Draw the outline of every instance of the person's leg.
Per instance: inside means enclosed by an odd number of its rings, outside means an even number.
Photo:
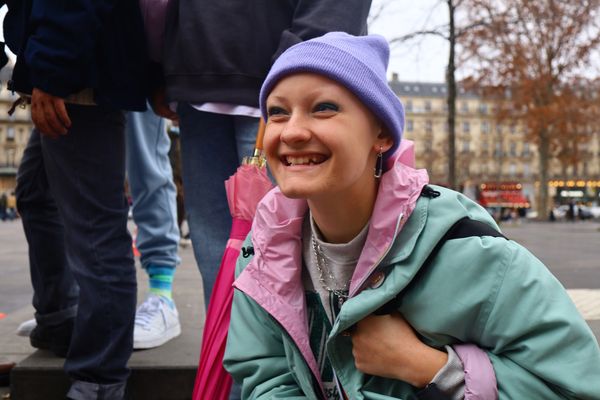
[[[180,120],[181,149],[185,207],[195,256],[203,280],[205,307],[208,304],[231,227],[231,218],[225,192],[224,182],[235,172],[239,164],[234,131],[234,118],[226,115],[197,111],[188,104],[180,103],[178,109]]]
[[[141,262],[144,269],[150,264],[174,267],[180,263],[177,246],[179,239],[179,230],[177,225],[176,206],[176,190],[173,180],[173,175],[168,154],[171,145],[170,140],[166,132],[164,120],[150,111],[145,112],[132,112],[127,114],[127,171],[129,184],[133,200],[133,217],[138,229],[136,244],[141,254]]]
[[[132,211],[134,221],[137,226],[137,235],[136,244],[141,256],[141,265],[148,272],[150,283],[150,293],[145,302],[137,309],[134,333],[134,349],[157,347],[179,335],[181,331],[177,310],[172,299],[172,284],[176,266],[180,261],[178,254],[179,233],[176,210],[176,192],[169,157],[170,141],[165,129],[165,121],[149,110],[145,112],[131,112],[127,114],[127,169],[129,186],[133,200]]]
[[[244,157],[253,155],[256,142],[256,135],[258,130],[259,122],[259,118],[240,116],[235,116],[235,134],[237,150],[239,159],[240,166]]]
[[[64,227],[54,200],[49,189],[43,159],[39,132],[34,130],[27,145],[18,171],[16,192],[18,208],[29,248],[29,257],[31,280],[34,291],[33,302],[38,328],[32,323],[32,329],[26,332],[35,347],[49,349],[61,356],[66,356],[71,338],[73,320],[77,312],[78,288],[69,268],[65,252]]]
[[[136,279],[130,237],[127,227],[128,204],[124,194],[125,166],[125,120],[122,112],[105,110],[99,107],[67,105],[72,124],[68,134],[57,139],[42,138],[42,151],[49,185],[65,226],[65,246],[70,266],[80,288],[78,308],[73,335],[65,364],[65,370],[73,382],[68,393],[70,399],[79,400],[122,399],[129,372],[127,365],[132,349],[136,294]]]

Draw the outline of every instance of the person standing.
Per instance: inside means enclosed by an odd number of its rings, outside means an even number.
[[[8,202],[7,200],[7,196],[5,192],[3,192],[0,196],[0,220],[5,221],[7,217],[7,206]]]
[[[136,245],[141,255],[139,261],[149,277],[149,292],[144,301],[137,309],[134,330],[134,349],[145,349],[157,347],[178,336],[181,332],[179,317],[172,293],[172,287],[176,266],[181,262],[178,252],[180,234],[177,220],[176,191],[173,174],[169,158],[171,143],[166,131],[165,120],[149,110],[144,112],[131,112],[127,114],[126,136],[127,154],[126,160],[128,181],[133,201],[132,208],[133,219],[137,227]]]
[[[31,115],[35,126],[24,154],[17,178],[17,206],[21,215],[30,253],[30,265],[37,325],[29,335],[32,345],[66,357],[64,368],[72,382],[66,398],[77,400],[123,399],[129,373],[127,363],[132,351],[136,295],[136,278],[127,223],[128,207],[124,192],[125,170],[125,110],[143,112],[148,91],[148,64],[142,18],[137,1],[79,0],[56,2],[45,0],[11,2],[3,25],[7,43],[17,57],[9,89],[21,94],[22,101],[31,102]]]
[[[330,31],[344,31],[356,34],[365,34],[371,0],[347,0],[343,2],[332,0],[307,1],[303,0],[284,1],[276,0],[213,0],[205,1],[183,0],[176,3],[167,16],[162,62],[165,76],[165,90],[157,92],[153,105],[155,112],[169,119],[179,118],[186,213],[196,260],[203,279],[205,305],[208,304],[231,226],[231,220],[223,182],[236,171],[244,156],[252,155],[260,114],[257,101],[260,87],[273,61],[290,46]],[[176,112],[170,109],[168,102],[176,102]]]
[[[127,117],[126,133],[127,171],[129,189],[133,198],[132,210],[133,218],[137,228],[136,245],[141,254],[140,261],[149,278],[149,292],[143,303],[137,308],[134,332],[134,349],[147,349],[157,347],[178,336],[181,332],[179,317],[172,294],[172,285],[176,267],[181,262],[178,253],[179,229],[177,224],[175,190],[172,171],[168,155],[170,147],[170,141],[166,133],[164,120],[150,111],[143,112],[128,112]],[[29,336],[38,323],[33,318],[20,324],[16,332],[20,336]]]

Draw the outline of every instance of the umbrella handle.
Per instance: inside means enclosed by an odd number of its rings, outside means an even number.
[[[255,150],[257,150],[262,153],[263,147],[263,142],[265,131],[265,123],[263,119],[264,118],[260,118],[259,123],[259,125],[256,138]]]
[[[255,165],[260,167],[264,167],[266,162],[265,158],[263,154],[263,142],[265,131],[266,124],[262,118],[259,119],[259,125],[257,133],[256,138],[255,148],[252,156],[243,158],[243,164],[248,164]]]

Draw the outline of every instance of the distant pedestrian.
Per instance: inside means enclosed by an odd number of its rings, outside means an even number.
[[[16,201],[16,196],[14,191],[11,191],[7,197],[6,206],[6,213],[7,219],[12,220],[14,220],[18,215]]]
[[[576,216],[577,216],[577,212],[576,207],[574,201],[571,200],[568,205],[567,214],[566,212],[567,220],[571,222],[575,222]]]
[[[3,192],[0,196],[0,220],[5,221],[7,217],[7,204],[8,204],[7,200],[7,196],[5,192]]]

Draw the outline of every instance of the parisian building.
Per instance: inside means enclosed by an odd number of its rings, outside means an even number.
[[[515,187],[522,191],[524,197],[534,206],[540,184],[538,174],[538,154],[536,146],[528,141],[523,127],[518,123],[498,123],[495,117],[495,108],[493,102],[485,100],[473,91],[467,91],[459,87],[457,91],[455,131],[456,167],[457,181],[471,197],[477,198],[481,188],[502,185]],[[397,74],[393,74],[390,86],[405,106],[405,137],[415,143],[416,168],[427,168],[432,183],[448,185],[448,160],[447,89],[445,83],[429,83],[400,81]],[[591,138],[580,151],[582,157],[578,165],[565,167],[556,159],[552,160],[550,170],[549,192],[552,202],[564,204],[572,200],[578,202],[599,203],[600,173],[600,132],[591,132]]]
[[[33,126],[31,122],[30,111],[29,107],[25,108],[17,107],[12,115],[7,114],[9,110],[17,99],[18,95],[12,93],[6,88],[6,84],[12,74],[12,70],[9,64],[0,71],[0,80],[1,84],[0,95],[0,193],[14,191],[16,183],[16,173]]]

